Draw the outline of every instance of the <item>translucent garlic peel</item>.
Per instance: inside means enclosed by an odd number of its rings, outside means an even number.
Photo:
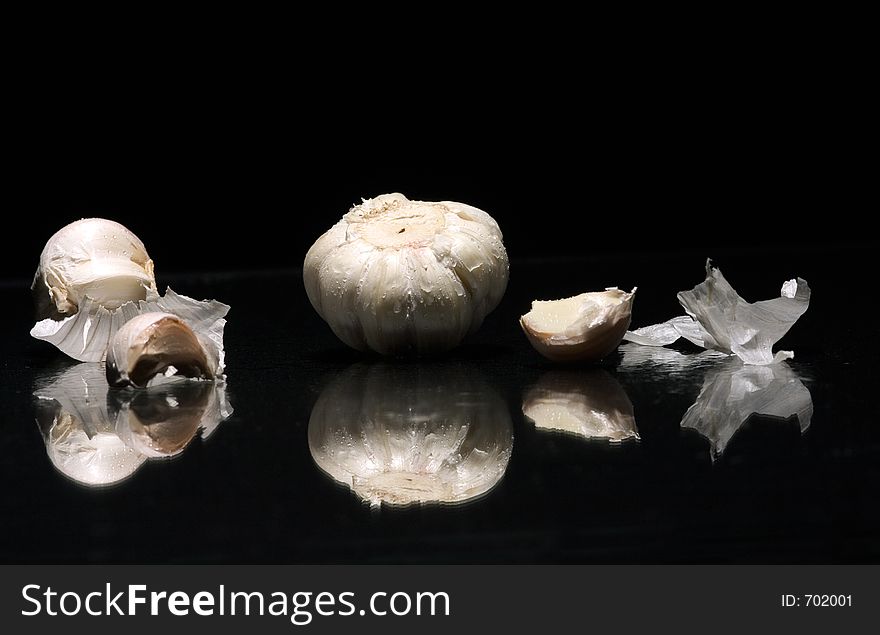
[[[612,287],[600,292],[591,292],[555,301],[534,301],[530,312],[521,317],[520,324],[532,346],[545,357],[554,361],[596,361],[607,355],[617,347],[630,323],[635,288],[628,293]]]
[[[509,266],[499,226],[487,213],[468,205],[449,201],[433,202],[411,201],[401,194],[388,194],[365,200],[352,208],[336,225],[319,238],[306,255],[304,266],[304,284],[312,305],[340,339],[355,349],[391,355],[437,353],[453,348],[468,334],[478,329],[486,315],[498,305],[506,289]]]
[[[599,370],[589,373],[571,373],[551,372],[543,375],[535,385],[528,389],[523,398],[523,414],[535,424],[536,428],[573,434],[589,439],[602,439],[615,442],[639,438],[632,404],[620,383],[605,371]]]
[[[39,318],[60,317],[75,314],[87,296],[94,303],[110,310],[116,309],[127,301],[154,300],[157,294],[152,262],[139,238],[121,224],[105,219],[91,218],[77,221],[64,227],[51,237],[42,251],[32,288],[36,298]]]
[[[811,292],[807,282],[799,277],[783,283],[780,297],[771,300],[749,303],[742,299],[725,279],[720,270],[707,261],[706,280],[689,291],[679,292],[678,299],[689,315],[675,318],[664,323],[641,328],[626,334],[625,339],[641,345],[664,346],[672,343],[681,336],[702,347],[736,355],[746,364],[763,365],[779,362],[794,356],[791,351],[780,351],[774,356],[772,346],[786,334],[797,320],[808,309]]]
[[[86,298],[76,314],[59,320],[48,318],[37,322],[30,332],[33,337],[50,343],[69,356],[80,361],[89,362],[103,361],[112,338],[123,325],[140,314],[151,312],[161,312],[174,314],[186,322],[203,341],[208,349],[214,351],[217,358],[216,375],[221,375],[225,366],[223,343],[223,333],[226,322],[224,318],[231,307],[215,300],[200,301],[176,293],[169,288],[164,296],[148,301],[128,302],[111,311]]]
[[[507,467],[513,443],[512,424],[505,402],[478,377],[463,376],[459,368],[438,369],[356,365],[346,370],[322,392],[312,411],[308,429],[309,447],[315,463],[335,480],[349,487],[362,499],[373,504],[407,505],[414,503],[463,503],[485,494],[500,481]]]
[[[143,387],[155,376],[173,368],[174,373],[185,377],[213,379],[216,375],[219,361],[217,352],[209,352],[193,330],[180,318],[174,314],[159,312],[151,312],[136,316],[118,330],[111,341],[106,360],[107,379],[110,385]]]

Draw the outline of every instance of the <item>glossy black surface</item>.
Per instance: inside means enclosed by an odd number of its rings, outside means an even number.
[[[380,400],[387,411],[408,400],[407,390],[448,388],[451,401],[468,391],[512,426],[514,440],[503,479],[485,495],[461,506],[372,507],[318,469],[309,448],[309,418],[323,391],[333,384],[333,401],[345,402],[339,378],[387,363],[346,350],[308,305],[299,271],[159,277],[159,283],[196,297],[215,297],[232,305],[226,332],[228,395],[235,412],[205,440],[197,438],[176,458],[151,460],[120,485],[90,490],[65,478],[51,465],[36,417],[34,388],[71,364],[48,345],[29,339],[29,296],[17,282],[2,286],[2,372],[0,426],[0,562],[860,562],[880,560],[880,432],[876,402],[875,303],[847,281],[870,268],[870,253],[815,248],[705,253],[698,250],[538,261],[513,261],[509,290],[502,304],[467,343],[442,361],[396,362],[387,392],[364,396],[364,383],[352,382],[353,400]],[[811,307],[780,346],[796,350],[790,375],[808,391],[813,413],[806,431],[800,419],[751,416],[716,448],[694,428],[681,428],[682,417],[702,392],[730,391],[731,377],[721,375],[723,362],[699,364],[636,362],[617,352],[595,368],[556,369],[531,350],[515,321],[533,298],[554,298],[611,285],[639,288],[632,324],[638,327],[680,314],[674,293],[702,281],[704,256],[712,254],[732,284],[748,301],[775,297],[783,280],[799,275],[814,289]],[[640,439],[616,443],[539,430],[521,415],[524,395],[541,382],[552,384],[560,374],[621,404],[629,399]],[[434,400],[433,416],[444,417],[442,401]],[[690,356],[698,351],[684,344],[675,349]],[[761,391],[761,381],[738,377]],[[469,389],[443,378],[461,377]]]

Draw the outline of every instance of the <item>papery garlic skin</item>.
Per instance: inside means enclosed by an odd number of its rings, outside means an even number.
[[[106,363],[107,380],[110,385],[143,387],[155,376],[173,367],[174,374],[196,378],[214,379],[219,369],[219,360],[216,351],[211,351],[209,346],[179,317],[169,313],[152,312],[139,315],[130,320],[116,332],[108,349]]]
[[[587,373],[575,373],[551,372],[542,376],[539,381],[524,393],[522,409],[524,416],[531,420],[538,429],[557,431],[573,434],[589,439],[604,439],[614,443],[631,439],[639,439],[632,403],[620,383],[604,370],[595,370]]]
[[[585,362],[598,361],[610,353],[619,345],[630,323],[632,306],[636,289],[628,293],[611,286],[602,292],[591,292],[555,301],[534,301],[530,312],[521,317],[520,324],[532,346],[544,357],[556,362]]]
[[[412,201],[396,192],[368,199],[355,206],[334,226],[319,238],[307,253],[304,264],[304,284],[312,305],[342,341],[355,349],[389,355],[437,353],[453,348],[467,335],[477,330],[485,318],[499,303],[507,287],[509,264],[500,229],[492,217],[475,207],[451,201],[432,202]]]
[[[350,367],[323,390],[312,411],[308,428],[309,448],[315,463],[336,481],[352,489],[357,496],[371,504],[407,505],[417,503],[463,503],[484,495],[500,481],[506,471],[513,445],[512,423],[505,401],[476,374],[464,372],[459,367],[435,368],[357,364]]]
[[[36,300],[40,318],[66,316],[76,313],[81,302],[87,297],[108,310],[116,309],[127,301],[149,300],[158,297],[153,269],[153,263],[140,239],[124,226],[114,221],[98,218],[89,218],[70,223],[52,236],[42,251],[32,287]]]

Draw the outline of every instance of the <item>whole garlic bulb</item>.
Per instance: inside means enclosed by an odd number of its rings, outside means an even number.
[[[512,424],[506,402],[481,377],[454,367],[417,367],[354,364],[323,390],[312,411],[308,427],[309,448],[315,463],[336,481],[349,487],[362,499],[372,504],[459,503],[472,500],[488,492],[501,480],[507,468],[513,445]]]
[[[54,234],[43,249],[32,287],[37,303],[40,318],[65,316],[75,314],[81,302],[87,297],[104,308],[112,310],[129,301],[154,299],[157,295],[153,264],[141,240],[125,227],[117,222],[98,218],[89,218],[70,223]]]
[[[393,355],[411,353],[421,354],[445,351],[457,345],[465,336],[479,328],[485,316],[497,306],[504,294],[508,279],[509,264],[498,225],[487,213],[465,204],[447,201],[437,202],[411,201],[400,193],[377,196],[353,207],[337,224],[319,238],[306,255],[304,266],[304,284],[312,305],[340,339],[355,349]]]

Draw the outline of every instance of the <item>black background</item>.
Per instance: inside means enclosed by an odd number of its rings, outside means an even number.
[[[876,406],[873,399],[872,297],[862,281],[873,269],[877,239],[860,219],[873,210],[861,190],[869,170],[860,158],[862,85],[827,55],[788,45],[757,47],[752,40],[687,46],[670,41],[635,51],[622,41],[607,49],[564,36],[548,48],[527,44],[437,61],[416,55],[436,42],[418,38],[383,48],[382,61],[351,55],[334,65],[322,48],[288,48],[292,34],[250,48],[237,41],[169,55],[158,38],[134,56],[115,56],[117,42],[87,42],[43,57],[35,45],[16,57],[4,206],[3,293],[3,315],[3,468],[5,482],[22,484],[3,491],[4,562],[859,562],[878,559]],[[455,510],[432,508],[373,512],[317,472],[304,442],[310,410],[325,384],[361,358],[344,348],[308,306],[297,269],[312,242],[360,198],[392,191],[422,199],[459,200],[487,210],[500,223],[512,263],[510,288],[501,306],[449,361],[483,372],[506,401],[514,419],[515,449],[504,481],[481,503]],[[29,339],[26,286],[46,239],[65,223],[85,216],[104,216],[124,223],[143,239],[155,263],[160,290],[169,282],[194,297],[216,297],[233,305],[226,337],[234,418],[173,461],[149,464],[122,487],[100,492],[80,489],[52,470],[33,418],[33,383],[65,364],[51,347]],[[701,281],[704,258],[714,257],[747,300],[774,297],[783,279],[803,275],[814,289],[813,306],[781,345],[798,351],[794,367],[811,392],[817,414],[803,438],[791,427],[749,427],[713,466],[704,439],[677,424],[700,388],[701,376],[672,387],[663,376],[620,377],[634,405],[643,443],[621,450],[539,434],[519,414],[522,392],[550,368],[528,348],[515,320],[535,297],[559,297],[609,285],[640,286],[634,324],[652,323],[679,313],[674,293]],[[454,42],[463,54],[479,36]],[[605,366],[616,376],[617,357]],[[249,276],[214,275],[249,270]]]

